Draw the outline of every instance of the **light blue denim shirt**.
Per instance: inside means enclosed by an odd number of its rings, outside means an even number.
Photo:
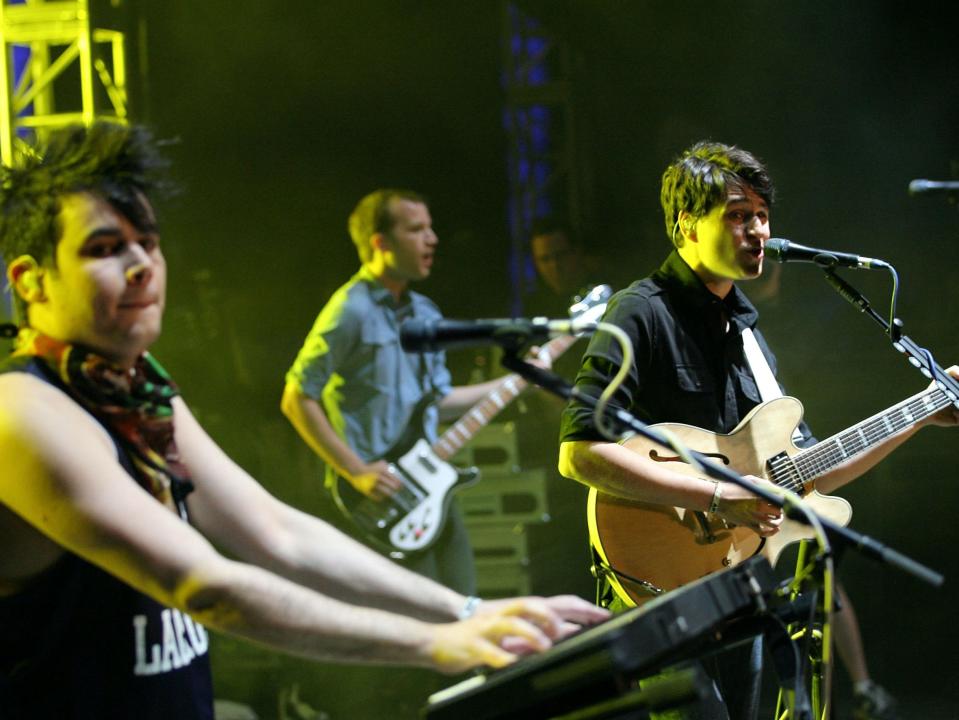
[[[404,432],[417,405],[426,395],[439,400],[451,391],[451,377],[445,363],[445,353],[407,353],[400,346],[399,327],[404,320],[414,318],[430,320],[442,318],[439,308],[424,295],[409,290],[398,304],[389,291],[363,266],[348,282],[336,291],[321,311],[286,377],[303,394],[321,403],[334,429],[363,460],[368,461],[382,457]],[[438,413],[434,403],[425,413],[423,435],[431,442],[435,441]]]

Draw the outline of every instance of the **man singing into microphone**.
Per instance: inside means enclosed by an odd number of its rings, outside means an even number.
[[[774,187],[763,164],[753,155],[737,147],[701,141],[682,153],[663,173],[661,196],[666,232],[675,247],[658,271],[613,296],[604,319],[622,328],[632,340],[636,361],[610,405],[627,410],[647,423],[678,422],[728,434],[762,400],[753,371],[758,361],[775,371],[776,362],[757,327],[758,313],[735,282],[757,278],[763,270],[764,245],[770,237],[770,212]],[[561,432],[560,471],[568,477],[622,499],[712,513],[734,525],[747,527],[763,537],[777,533],[782,518],[778,509],[735,485],[681,474],[600,436],[594,428],[591,407],[574,399],[565,410]],[[694,717],[746,719],[757,717],[760,653],[758,642],[722,654],[707,667],[718,693]],[[608,334],[595,334],[587,348],[576,383],[579,390],[595,398],[608,385],[621,363],[622,352]],[[861,475],[919,429],[916,424],[818,478],[816,488],[825,494]],[[919,424],[955,424],[958,416],[951,407]],[[748,361],[744,349],[750,330],[763,360]],[[612,608],[623,604],[603,579],[601,589]],[[802,422],[800,445],[813,442],[809,428]]]
[[[408,190],[379,189],[362,198],[349,218],[348,229],[361,261],[361,269],[334,294],[322,310],[287,376],[281,409],[305,441],[327,464],[327,486],[341,478],[368,497],[380,501],[394,494],[401,485],[383,456],[414,422],[413,433],[435,442],[438,419],[458,417],[496,386],[496,381],[453,388],[443,352],[416,354],[402,351],[398,329],[405,319],[437,320],[443,317],[434,302],[409,288],[410,283],[428,278],[438,243],[427,203],[421,195]],[[475,591],[475,571],[469,539],[454,498],[443,533],[432,549],[401,560],[406,567],[471,596]],[[422,418],[414,417],[425,406]]]

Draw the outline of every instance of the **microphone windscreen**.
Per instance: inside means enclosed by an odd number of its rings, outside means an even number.
[[[777,262],[784,263],[789,245],[789,241],[781,238],[770,238],[764,245],[764,252],[765,256]]]
[[[405,320],[401,325],[399,331],[401,347],[408,352],[417,352],[430,345],[435,338],[436,327],[434,322],[416,318]]]

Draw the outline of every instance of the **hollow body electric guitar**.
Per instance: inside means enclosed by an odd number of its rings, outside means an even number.
[[[728,527],[719,515],[660,505],[629,501],[591,489],[588,500],[588,518],[591,544],[608,571],[607,575],[617,595],[628,604],[640,605],[653,597],[721,569],[735,565],[760,552],[775,564],[786,545],[812,537],[805,525],[785,519],[778,533],[766,539],[743,527]],[[656,425],[674,432],[684,445],[743,474],[761,477],[803,495],[816,478],[950,404],[945,392],[934,388],[918,394],[842,432],[805,449],[796,448],[790,437],[802,418],[802,404],[793,397],[781,397],[758,405],[730,434],[718,434],[680,423]],[[669,450],[639,436],[626,441],[623,446],[671,469],[694,477],[704,476]],[[803,499],[817,513],[845,526],[853,513],[846,500],[810,491]]]
[[[424,402],[414,410],[406,431],[383,457],[391,463],[391,470],[400,479],[401,487],[394,495],[383,500],[374,500],[359,492],[344,477],[337,477],[331,488],[335,504],[372,544],[387,552],[407,554],[426,550],[434,544],[444,526],[450,501],[454,492],[476,481],[479,474],[477,469],[462,470],[447,462],[526,388],[528,382],[516,373],[503,378],[492,391],[474,405],[432,445],[422,437],[422,416],[431,401]],[[570,310],[571,318],[583,322],[597,321],[602,315],[611,292],[610,286],[602,285],[594,288]],[[567,335],[552,339],[541,347],[539,357],[553,361],[578,340],[578,335]]]

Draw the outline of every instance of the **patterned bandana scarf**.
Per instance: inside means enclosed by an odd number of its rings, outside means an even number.
[[[186,519],[184,499],[193,488],[187,468],[182,464],[174,441],[171,399],[178,394],[178,389],[162,366],[148,353],[141,355],[130,371],[120,368],[84,347],[55,340],[33,330],[21,330],[17,340],[16,356],[35,356],[60,378],[76,401],[111,430],[132,459],[138,482],[157,499],[173,509]]]

